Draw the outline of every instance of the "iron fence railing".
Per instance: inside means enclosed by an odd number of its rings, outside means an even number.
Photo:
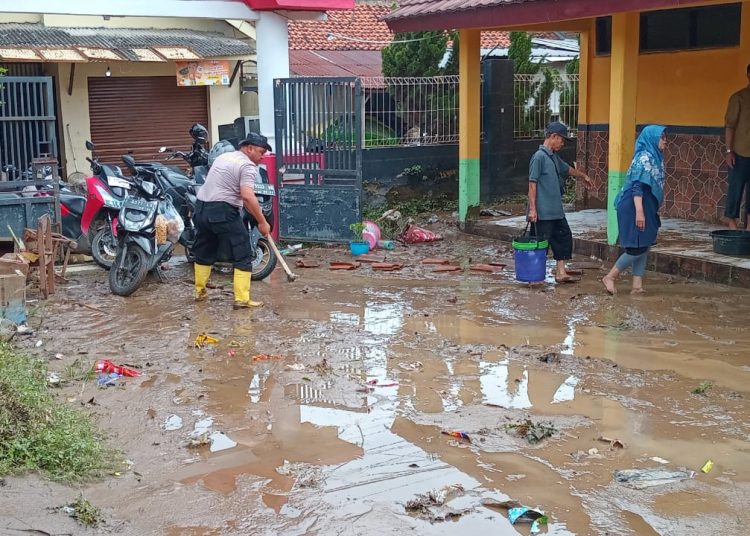
[[[459,77],[455,75],[428,77],[365,77],[361,78],[365,94],[364,105],[363,138],[365,147],[450,144],[458,143],[458,119]]]
[[[547,70],[541,73],[533,74],[514,74],[514,137],[518,139],[543,138],[545,127],[550,121],[558,120],[566,124],[574,137],[577,133],[578,115],[578,98],[579,74],[560,73],[552,70]]]

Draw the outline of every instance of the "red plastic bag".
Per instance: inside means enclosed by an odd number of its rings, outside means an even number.
[[[399,237],[402,241],[408,244],[424,243],[438,241],[443,239],[442,236],[426,229],[421,228],[411,224],[403,231]]]
[[[126,377],[136,377],[142,375],[142,372],[134,369],[118,365],[115,364],[108,360],[97,360],[94,367],[96,372],[111,373],[116,373]]]

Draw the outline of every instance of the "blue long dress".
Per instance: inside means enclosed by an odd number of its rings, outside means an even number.
[[[652,246],[656,241],[657,234],[662,222],[658,214],[659,202],[654,195],[650,186],[641,182],[637,181],[629,184],[628,188],[621,193],[616,209],[618,218],[619,240],[621,247],[630,248],[640,248]],[[646,225],[643,231],[639,230],[636,225],[636,213],[633,198],[637,196],[642,196],[643,209],[646,221]]]

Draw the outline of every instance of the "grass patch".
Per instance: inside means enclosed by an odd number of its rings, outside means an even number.
[[[104,520],[101,510],[97,508],[88,500],[83,497],[83,495],[80,495],[75,502],[69,504],[62,508],[69,516],[77,520],[82,525],[88,527],[96,527]]]
[[[102,436],[87,415],[57,401],[47,386],[47,362],[17,353],[8,344],[0,344],[0,476],[38,470],[54,481],[73,482],[94,478],[113,471],[114,465],[122,459],[117,453],[105,446]]]
[[[702,382],[699,386],[692,390],[692,393],[698,395],[707,396],[708,391],[712,389],[714,383],[707,381],[706,382]]]

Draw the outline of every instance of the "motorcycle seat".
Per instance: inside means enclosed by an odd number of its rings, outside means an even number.
[[[84,208],[85,208],[86,198],[81,196],[75,195],[68,195],[62,194],[60,198],[61,203],[65,205],[70,211],[72,213],[79,215],[83,214]]]

